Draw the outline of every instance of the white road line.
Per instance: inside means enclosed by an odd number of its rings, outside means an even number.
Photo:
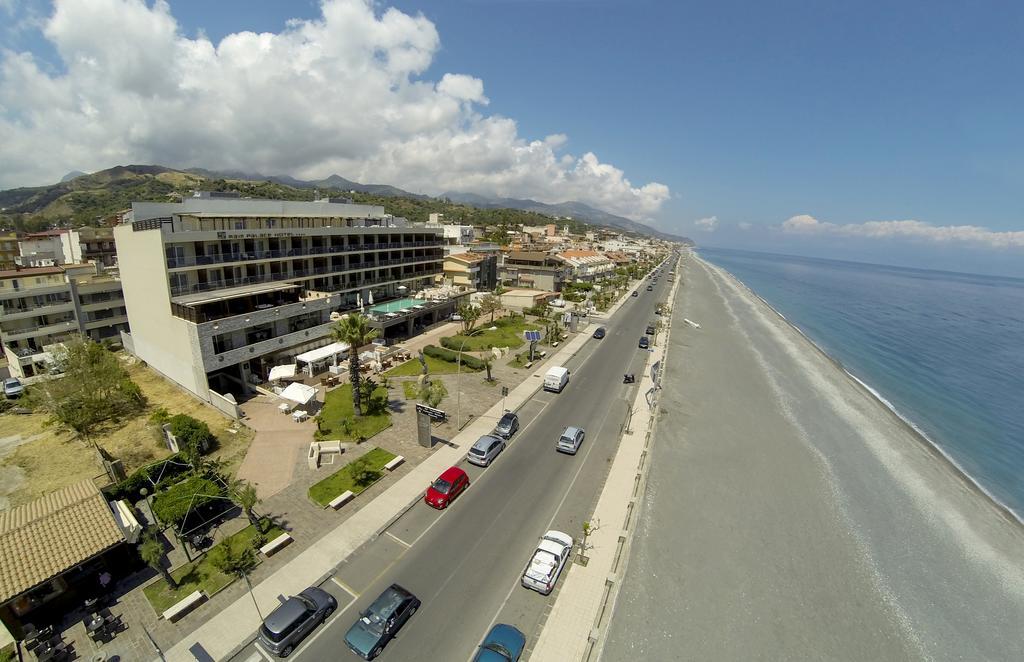
[[[408,549],[413,545],[399,538],[393,534],[389,531],[385,531],[384,534],[388,536],[400,544],[404,546]]]
[[[596,443],[588,444],[588,449],[571,482],[554,512],[545,529],[549,530],[558,515],[584,467],[589,456],[596,444]],[[495,625],[500,614],[505,608],[513,593],[521,583],[521,577],[517,577],[486,629],[485,632],[489,632],[491,628]],[[608,408],[598,427],[598,431],[594,438],[599,437],[612,408]],[[467,662],[471,662],[476,652],[475,648],[467,658]],[[549,609],[551,605],[549,601],[548,605]],[[621,436],[618,442],[621,443]]]
[[[268,662],[275,662],[272,656],[267,652],[257,643],[253,646],[259,655],[260,656],[252,656],[245,661],[248,662],[255,662],[260,659],[260,657]]]
[[[293,653],[290,659],[296,659],[307,649],[309,645],[325,632],[329,630],[329,625],[339,618],[349,608],[356,603],[356,599],[352,598],[342,609],[337,609],[333,615],[318,626],[316,630],[312,636],[307,637]],[[278,662],[269,657],[267,662]]]
[[[346,592],[353,596],[353,598],[358,598],[360,594],[339,579],[338,579],[336,575],[332,575],[331,579],[335,584],[341,588]]]

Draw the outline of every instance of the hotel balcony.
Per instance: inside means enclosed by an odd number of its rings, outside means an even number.
[[[209,255],[165,258],[168,269],[176,270],[192,267],[202,267],[239,262],[254,263],[264,261],[338,254],[372,252],[383,250],[392,250],[443,246],[443,242],[439,239],[411,242],[383,242],[364,244],[337,246],[324,246],[296,249],[272,250],[260,250],[232,253],[217,253]]]

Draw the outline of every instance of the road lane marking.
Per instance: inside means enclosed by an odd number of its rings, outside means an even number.
[[[335,611],[330,618],[321,623],[313,634],[305,639],[292,653],[292,659],[297,659],[308,647],[311,644],[324,633],[330,629],[330,625],[335,621],[357,601],[354,597],[342,608]],[[271,658],[268,658],[268,662],[277,662]]]
[[[339,579],[338,579],[336,575],[332,575],[331,578],[332,581],[346,592],[353,596],[353,598],[358,598],[360,594]]]
[[[255,649],[259,655],[259,657],[255,656],[252,656],[245,661],[247,662],[254,662],[262,657],[267,662],[275,662],[271,654],[264,650],[257,640],[254,646]]]
[[[399,538],[393,534],[389,531],[385,531],[384,534],[388,536],[394,540],[408,549],[413,545]]]

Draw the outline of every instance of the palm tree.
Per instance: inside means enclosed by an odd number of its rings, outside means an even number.
[[[140,556],[149,566],[158,571],[171,590],[177,589],[177,585],[175,581],[168,571],[163,565],[164,547],[156,538],[153,534],[147,533],[144,540],[138,549]]]
[[[251,524],[258,529],[258,525],[259,521],[254,512],[254,509],[261,501],[254,486],[250,483],[242,479],[238,479],[232,483],[231,493],[234,501],[242,508]]]
[[[370,326],[368,318],[358,313],[350,313],[341,319],[332,327],[331,332],[332,340],[349,344],[349,372],[355,416],[362,417],[360,380],[358,354],[358,349],[368,344],[379,335],[379,331]]]

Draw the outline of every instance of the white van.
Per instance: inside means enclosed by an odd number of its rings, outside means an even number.
[[[555,366],[548,370],[544,377],[543,387],[545,391],[561,392],[569,380],[569,371],[565,367]]]

